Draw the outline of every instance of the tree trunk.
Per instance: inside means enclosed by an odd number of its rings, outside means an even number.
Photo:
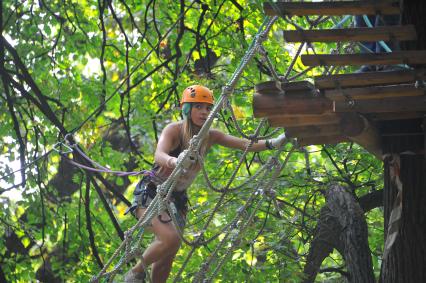
[[[330,190],[327,197],[327,203],[321,210],[317,226],[316,227],[307,258],[307,262],[304,268],[304,283],[314,282],[317,274],[324,259],[336,248],[339,252],[346,260],[350,278],[350,282],[373,282],[372,267],[367,238],[367,227],[363,213],[377,207],[382,206],[383,200],[383,195],[382,191],[376,191],[359,198],[359,205],[351,194],[343,188],[338,186],[333,186]],[[363,263],[358,267],[354,267],[359,260]],[[357,275],[360,271],[364,275]],[[369,278],[365,279],[366,274]],[[355,269],[362,269],[361,271]]]
[[[327,191],[327,205],[330,209],[340,225],[340,239],[344,246],[344,256],[350,278],[349,279],[350,282],[358,282],[363,283],[374,282],[373,265],[372,266],[371,253],[368,244],[368,233],[367,224],[364,217],[363,211],[351,193],[345,188],[338,185],[334,185]]]
[[[340,234],[335,231],[340,231],[339,224],[336,217],[332,217],[330,208],[326,205],[321,209],[319,219],[314,234],[313,240],[311,242],[306,264],[304,268],[304,283],[314,282],[323,261],[332,251],[334,248],[338,250],[340,254],[344,255],[344,247],[339,237]],[[383,190],[375,191],[363,196],[359,200],[359,204],[364,213],[383,205]]]
[[[339,237],[339,233],[335,232],[340,230],[339,224],[336,218],[331,216],[331,212],[328,206],[324,206],[321,210],[317,225],[315,229],[314,236],[312,240],[304,269],[304,273],[305,277],[303,282],[305,283],[314,282],[323,261],[333,250],[335,248],[342,254],[344,254],[344,249]]]

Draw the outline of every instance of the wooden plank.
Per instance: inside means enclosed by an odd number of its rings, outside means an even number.
[[[315,76],[315,87],[319,89],[333,89],[339,86],[343,88],[350,87],[368,86],[379,85],[388,85],[413,82],[417,80],[426,80],[426,71],[423,69],[416,70],[409,70],[389,71],[371,72],[348,74],[343,74],[323,76]]]
[[[299,127],[289,127],[285,128],[286,133],[289,137],[296,138],[316,137],[317,136],[332,136],[343,135],[341,134],[340,125],[338,124],[330,124],[328,125],[320,125],[322,126],[315,125]]]
[[[425,96],[416,96],[412,97],[403,97],[383,99],[367,100],[363,100],[355,101],[353,104],[349,102],[343,101],[333,101],[333,108],[336,113],[343,112],[354,112],[367,113],[406,112],[426,112],[426,101]]]
[[[279,95],[291,97],[297,97],[301,98],[310,97],[314,97],[320,95],[319,91],[318,91],[314,89],[310,90],[306,89],[302,90],[285,90],[284,93],[277,89],[271,90],[273,89],[267,89],[260,92],[257,92],[257,94],[269,96],[277,96]]]
[[[313,96],[318,94],[317,91],[312,83],[308,81],[297,81],[293,82],[282,82],[280,87],[284,90],[284,94],[288,96],[298,96],[302,97],[309,96]],[[263,82],[255,85],[255,92],[264,95],[283,95],[280,89],[279,90],[275,81],[269,81]]]
[[[294,97],[286,95],[265,95],[255,94],[253,98],[253,111],[255,117],[263,117],[286,114],[292,115],[317,114],[322,114],[328,112],[328,113],[332,112],[332,101],[322,97],[308,97],[306,98]]]
[[[281,85],[282,89],[286,91],[310,90],[315,89],[314,85],[311,82],[307,81],[297,81],[293,82],[282,82]],[[276,81],[266,81],[255,85],[255,92],[261,93],[265,91],[274,91],[278,92],[279,90],[276,85]]]
[[[338,136],[323,136],[309,137],[297,139],[298,144],[301,146],[313,145],[332,144],[337,144],[342,142],[346,142],[350,141],[348,137],[342,136],[336,135]]]
[[[327,30],[300,30],[284,31],[283,33],[285,41],[290,42],[336,42],[359,41],[374,42],[382,40],[385,41],[391,41],[396,40],[400,41],[415,40],[417,37],[415,27],[412,25],[408,25],[404,26],[382,26],[371,28],[366,27],[358,28],[335,29]]]
[[[328,99],[338,101],[347,100],[348,98],[356,100],[376,99],[394,97],[424,96],[425,92],[423,89],[417,88],[412,84],[404,84],[402,85],[377,86],[358,88],[335,89],[331,90],[325,90],[324,94]]]
[[[339,122],[340,120],[339,116],[334,113],[328,113],[321,115],[284,115],[274,116],[268,117],[268,121],[271,126],[276,127],[295,127],[302,126],[317,125],[321,125],[334,124]]]
[[[395,112],[391,112],[387,113],[371,113],[368,115],[369,119],[376,121],[380,121],[399,120],[416,119],[425,117],[425,113],[423,112],[401,112],[393,113]]]
[[[376,14],[387,15],[399,14],[400,11],[398,2],[394,1],[387,1],[379,0],[375,1],[371,0],[366,1],[343,1],[321,2],[274,2],[276,3],[265,2],[263,6],[264,12],[267,15],[272,16],[295,15],[299,16],[316,15],[363,15],[365,14],[372,15]]]
[[[328,54],[316,55],[302,55],[301,57],[302,63],[306,66],[319,66],[323,65],[330,66],[362,65],[384,65],[407,64],[426,64],[426,50],[415,50],[413,51],[400,51],[389,53],[376,53],[350,54],[332,55]]]

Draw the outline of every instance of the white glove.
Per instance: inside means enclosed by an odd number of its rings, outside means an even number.
[[[185,153],[186,155],[187,150],[184,150],[184,151],[180,153],[177,159],[177,165],[180,164],[182,164],[183,168],[186,169],[190,168],[190,167],[196,163],[196,158],[190,155],[186,156],[188,157],[184,159]]]
[[[287,138],[285,134],[285,132],[277,137],[269,140],[268,142],[267,140],[267,145],[269,142],[269,144],[272,149],[276,149],[281,147],[286,141],[287,143]]]

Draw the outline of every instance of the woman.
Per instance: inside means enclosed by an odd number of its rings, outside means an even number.
[[[144,177],[137,186],[134,193],[135,200],[130,210],[135,212],[137,218],[140,218],[156,194],[156,187],[166,180],[176,166],[179,158],[179,154],[189,146],[189,142],[193,135],[197,134],[207,119],[213,106],[214,100],[212,92],[204,86],[195,85],[189,87],[184,90],[181,104],[184,120],[167,125],[161,133],[155,153],[155,165],[152,171],[152,175]],[[125,282],[143,282],[144,276],[144,266],[152,265],[152,282],[166,282],[171,269],[173,260],[180,246],[181,242],[177,231],[166,211],[160,215],[153,218],[149,230],[155,234],[155,240],[145,251],[140,262],[125,274]],[[176,185],[172,196],[172,200],[181,216],[185,219],[187,208],[187,199],[186,190],[191,184],[201,167],[199,163],[194,162],[182,175]],[[201,141],[200,153],[203,157],[212,145],[217,144],[231,148],[244,150],[250,141],[225,134],[218,130],[210,129],[206,138]],[[285,142],[285,135],[283,134],[276,138],[269,140],[261,140],[250,147],[249,151],[259,151],[277,148]]]

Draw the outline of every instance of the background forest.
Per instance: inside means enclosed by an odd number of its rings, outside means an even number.
[[[71,133],[77,143],[91,159],[113,170],[134,171],[152,168],[154,148],[162,128],[171,121],[180,119],[179,98],[184,88],[192,84],[203,84],[212,89],[217,99],[231,77],[264,20],[262,1],[222,0],[187,1],[59,0],[18,1],[2,0],[0,8],[1,22],[0,59],[1,84],[0,105],[0,282],[88,282],[101,268],[121,243],[125,231],[137,222],[134,218],[124,214],[140,176],[121,177],[82,170],[70,164],[64,156],[72,157],[63,143],[65,134]],[[383,213],[381,209],[382,163],[356,144],[342,143],[334,146],[308,146],[292,154],[274,184],[274,194],[269,191],[263,202],[250,204],[241,219],[249,224],[235,244],[230,241],[217,253],[217,260],[209,269],[210,276],[223,257],[224,262],[214,275],[216,282],[300,282],[306,279],[331,282],[343,282],[348,275],[344,259],[339,251],[339,228],[328,215],[330,211],[328,192],[333,185],[341,185],[365,211],[361,219],[367,223],[369,250],[375,275],[379,275],[383,245]],[[256,56],[246,68],[230,100],[234,112],[223,110],[212,125],[239,137],[238,126],[247,135],[253,134],[260,121],[253,118],[252,99],[255,84],[271,79],[271,73],[261,56]],[[264,180],[258,178],[241,188],[228,193],[204,236],[213,240],[193,253],[181,275],[181,282],[191,281],[224,237],[223,227],[232,221],[253,194],[259,193]],[[315,19],[294,17],[287,21],[280,19],[275,23],[264,46],[278,74],[287,76],[288,80],[301,80],[325,72],[322,68],[306,70],[299,58],[289,70],[299,45],[284,42],[281,30],[310,26]],[[191,206],[185,236],[194,240],[222,194],[209,189],[201,173],[189,191]],[[205,160],[206,171],[215,187],[224,188],[237,165],[241,152],[214,146]],[[267,151],[247,155],[231,187],[236,187],[255,174],[274,152]],[[187,257],[191,247],[183,245],[176,258],[171,278],[175,276]],[[329,44],[314,44],[318,53],[330,53],[352,47]],[[317,23],[317,27],[332,27],[341,19],[329,18]],[[278,157],[283,162],[290,149],[290,143]],[[266,125],[259,131],[264,135],[274,130]],[[151,235],[144,233],[143,246],[149,243]],[[321,265],[320,271],[310,267]],[[238,125],[233,122],[233,112]]]

